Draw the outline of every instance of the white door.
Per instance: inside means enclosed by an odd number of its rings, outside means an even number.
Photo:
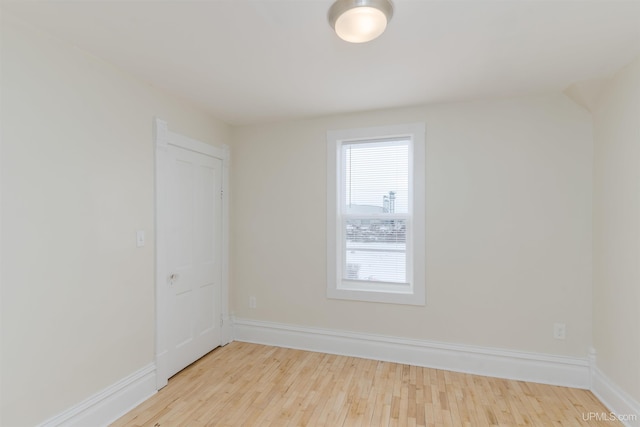
[[[221,246],[221,185],[222,163],[219,159],[170,145],[169,152],[171,164],[169,188],[170,222],[168,233],[168,256],[170,299],[168,307],[169,327],[169,377],[221,344],[220,322]]]
[[[158,389],[166,385],[168,378],[220,345],[226,343],[222,329],[223,312],[226,308],[226,260],[223,241],[224,237],[223,161],[224,151],[170,132],[166,128],[166,123],[157,121],[156,162],[157,286],[157,333],[156,356]]]

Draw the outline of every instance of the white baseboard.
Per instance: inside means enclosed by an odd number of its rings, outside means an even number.
[[[39,427],[106,426],[120,417],[156,393],[156,365],[152,363],[94,395],[39,425]]]
[[[501,378],[588,389],[590,384],[590,372],[588,359],[522,352],[491,348],[399,338],[387,336],[320,329],[244,319],[234,319],[233,328],[235,340],[241,341],[320,352],[373,359]]]
[[[627,427],[640,427],[640,403],[636,401],[601,372],[594,363],[592,366],[592,379],[591,390],[598,399]]]

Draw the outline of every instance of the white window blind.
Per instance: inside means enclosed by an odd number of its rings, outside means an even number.
[[[407,284],[407,233],[410,226],[409,145],[410,141],[406,139],[391,139],[387,140],[362,141],[343,143],[341,152],[343,181],[342,186],[341,209],[343,245],[343,280],[401,284]]]

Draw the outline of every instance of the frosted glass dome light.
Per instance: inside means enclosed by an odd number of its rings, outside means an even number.
[[[344,40],[353,43],[361,43],[370,41],[381,35],[385,30],[388,22],[391,18],[393,14],[393,3],[389,0],[337,0],[329,10],[328,18],[331,25],[339,37]]]

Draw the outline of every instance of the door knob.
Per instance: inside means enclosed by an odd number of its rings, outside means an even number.
[[[179,274],[177,273],[172,273],[169,277],[170,283],[172,284],[178,280],[179,278]]]

